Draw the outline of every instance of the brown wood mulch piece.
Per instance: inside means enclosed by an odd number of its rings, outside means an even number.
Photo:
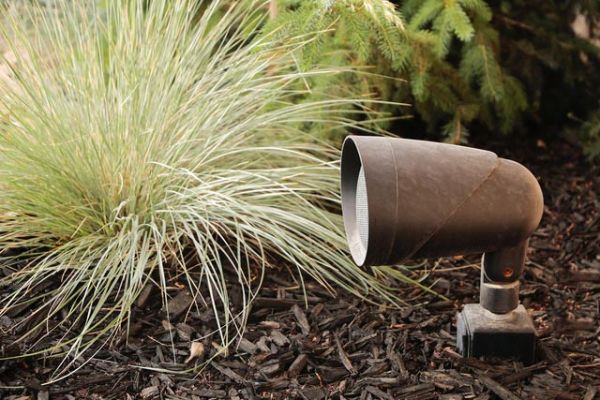
[[[541,178],[546,204],[543,221],[531,242],[531,249],[522,287],[522,301],[533,317],[539,334],[537,362],[529,366],[508,360],[465,359],[455,352],[455,316],[461,304],[478,300],[479,256],[431,260],[422,264],[429,274],[427,283],[450,300],[441,300],[412,287],[400,286],[398,291],[409,303],[422,305],[398,310],[361,302],[341,292],[334,299],[315,283],[307,281],[305,302],[302,290],[284,274],[267,276],[261,296],[253,304],[244,338],[230,346],[227,357],[215,356],[219,340],[213,310],[190,308],[192,297],[182,289],[174,289],[170,296],[169,321],[149,288],[145,289],[136,306],[129,338],[105,347],[88,364],[76,359],[77,373],[53,385],[41,386],[57,365],[54,359],[34,361],[12,360],[0,361],[0,386],[25,386],[20,389],[0,389],[0,399],[21,400],[38,398],[63,399],[312,399],[386,399],[427,400],[600,399],[600,167],[581,162],[574,149],[558,146],[553,153],[520,150],[511,155],[500,149],[498,153],[524,162]],[[17,324],[27,321],[27,312],[18,312],[0,319],[0,356],[19,355],[26,344],[17,341]],[[202,343],[207,353],[185,365],[192,341]],[[178,374],[165,374],[162,369],[177,370]],[[195,364],[198,368],[196,372],[188,370]]]

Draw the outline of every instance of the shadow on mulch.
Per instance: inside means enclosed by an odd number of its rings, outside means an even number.
[[[531,249],[521,291],[521,300],[533,317],[539,334],[537,363],[527,366],[508,360],[463,359],[455,350],[455,319],[461,304],[478,301],[479,257],[443,258],[424,262],[414,274],[428,273],[427,281],[436,291],[453,300],[444,301],[410,287],[399,288],[403,297],[413,304],[429,303],[397,310],[366,304],[344,294],[333,298],[312,282],[308,284],[308,307],[304,307],[303,292],[283,275],[268,277],[260,298],[254,303],[247,331],[237,350],[227,357],[217,359],[200,374],[190,373],[168,374],[138,368],[142,366],[183,371],[189,368],[190,342],[210,331],[211,313],[181,313],[170,321],[164,321],[156,307],[145,304],[133,325],[136,334],[127,344],[105,349],[75,375],[49,387],[40,386],[53,370],[53,361],[20,361],[0,362],[0,385],[24,385],[26,389],[0,391],[1,399],[193,399],[225,398],[232,399],[428,399],[456,400],[461,399],[600,399],[600,184],[600,168],[584,162],[578,151],[559,141],[545,149],[519,149],[511,154],[500,148],[493,149],[500,155],[523,162],[540,178],[546,201],[544,217],[530,244]],[[194,361],[200,364],[216,351],[213,345],[215,338],[202,341],[205,352]],[[173,306],[186,308],[189,300],[183,292],[175,296]]]

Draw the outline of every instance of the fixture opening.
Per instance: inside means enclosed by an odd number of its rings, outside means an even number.
[[[365,176],[364,175],[364,168],[361,166],[357,180],[356,189],[356,223],[359,237],[364,248],[367,249],[369,230],[369,225],[368,200]]]
[[[369,215],[368,198],[365,173],[358,150],[353,140],[350,138],[344,141],[342,153],[341,175],[342,207],[345,229],[351,254],[355,262],[359,265],[363,265],[366,258],[369,240]]]

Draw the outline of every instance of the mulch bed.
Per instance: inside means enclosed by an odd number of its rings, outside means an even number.
[[[232,346],[229,357],[216,357],[202,372],[184,372],[195,364],[200,365],[214,354],[216,337],[208,338],[195,347],[198,357],[188,363],[191,341],[210,331],[212,313],[180,313],[167,321],[150,298],[138,311],[129,343],[106,348],[74,375],[51,386],[40,386],[54,368],[53,361],[0,361],[0,386],[23,385],[24,389],[0,390],[1,399],[208,399],[329,399],[501,399],[505,400],[522,399],[600,399],[600,167],[584,162],[577,150],[560,141],[544,149],[520,149],[509,154],[503,149],[496,149],[498,153],[521,161],[540,177],[546,203],[543,221],[530,243],[531,251],[521,290],[521,301],[533,316],[539,335],[537,362],[527,366],[508,360],[463,359],[455,349],[456,313],[464,303],[476,302],[478,298],[479,257],[459,257],[425,261],[410,273],[417,277],[426,271],[428,284],[451,300],[443,300],[408,286],[399,288],[404,298],[413,305],[399,310],[364,303],[342,293],[333,298],[314,283],[308,283],[307,307],[300,288],[283,274],[269,276],[259,299],[255,301],[246,334],[236,349]],[[173,295],[173,306],[185,310],[190,298],[182,291]],[[174,369],[179,374],[166,374],[155,369]],[[4,318],[0,323],[10,331],[10,319]],[[0,343],[6,347],[9,340],[5,337]]]

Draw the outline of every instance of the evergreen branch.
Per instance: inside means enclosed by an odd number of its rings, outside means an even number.
[[[365,9],[374,19],[378,19],[382,16],[387,22],[391,24],[395,27],[401,30],[405,30],[405,26],[403,21],[400,15],[396,9],[393,3],[387,0],[363,0],[363,6]]]
[[[366,77],[359,81],[341,83],[339,79],[323,80],[322,84],[340,88],[350,88],[353,84],[365,91],[397,96],[404,102],[407,96],[413,100],[421,117],[433,128],[441,121],[448,127],[443,129],[453,141],[463,140],[467,123],[475,119],[490,123],[497,118],[504,130],[512,129],[520,112],[527,108],[527,99],[523,99],[523,89],[512,84],[512,77],[503,72],[496,56],[499,43],[497,31],[490,25],[491,10],[484,0],[411,0],[396,1],[402,6],[399,12],[389,0],[310,0],[296,3],[285,13],[293,17],[285,19],[285,25],[302,27],[314,19],[314,14],[330,16],[334,22],[331,30],[305,49],[302,57],[309,64],[317,59],[333,61],[335,53],[337,61],[353,64],[368,62],[380,73],[393,74],[407,80],[409,85],[402,87],[392,83]],[[458,64],[448,59],[450,54],[455,54],[458,49],[461,56]],[[301,35],[303,27],[294,31]],[[458,124],[461,134],[455,134]],[[519,97],[518,102],[509,97]]]
[[[447,15],[449,21],[452,28],[457,37],[464,42],[467,42],[473,37],[474,31],[473,27],[469,18],[462,8],[456,3],[451,3],[451,5],[447,6],[444,13]]]

